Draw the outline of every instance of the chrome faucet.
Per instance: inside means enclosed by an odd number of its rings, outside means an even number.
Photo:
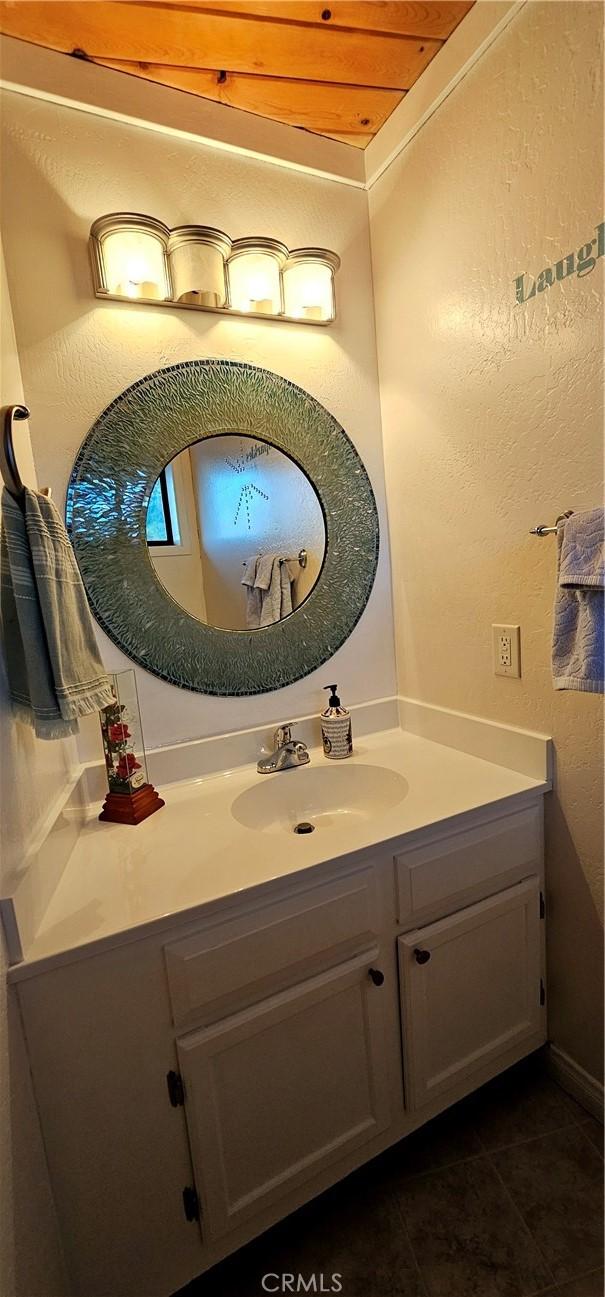
[[[278,728],[274,733],[272,753],[259,759],[257,766],[258,773],[271,773],[293,768],[309,763],[310,758],[306,743],[292,738],[291,726],[287,724]]]

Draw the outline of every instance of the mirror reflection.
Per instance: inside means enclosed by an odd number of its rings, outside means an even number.
[[[181,452],[161,472],[149,497],[146,528],[148,551],[158,577],[174,600],[200,621],[217,628],[237,630],[258,629],[282,620],[300,607],[316,583],[322,567],[325,550],[325,524],[319,499],[309,479],[287,455],[268,443],[238,433],[204,438]]]

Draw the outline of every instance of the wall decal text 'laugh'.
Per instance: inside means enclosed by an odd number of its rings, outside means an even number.
[[[577,254],[574,250],[562,258],[553,266],[546,267],[532,282],[524,273],[514,279],[517,304],[524,304],[536,295],[573,274],[580,278],[590,273],[594,269],[597,260],[605,254],[605,221],[596,227],[596,237],[578,249]],[[596,250],[593,256],[595,244]]]

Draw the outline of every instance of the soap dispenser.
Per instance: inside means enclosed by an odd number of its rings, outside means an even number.
[[[340,699],[336,693],[337,684],[323,687],[330,692],[327,709],[320,716],[324,755],[330,759],[343,759],[352,755],[353,748],[352,741],[352,729],[350,712],[346,708],[342,707]]]

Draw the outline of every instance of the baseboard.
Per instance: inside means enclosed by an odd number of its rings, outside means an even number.
[[[548,1046],[548,1064],[551,1075],[586,1111],[603,1123],[604,1086],[587,1072],[565,1052],[552,1044]]]

